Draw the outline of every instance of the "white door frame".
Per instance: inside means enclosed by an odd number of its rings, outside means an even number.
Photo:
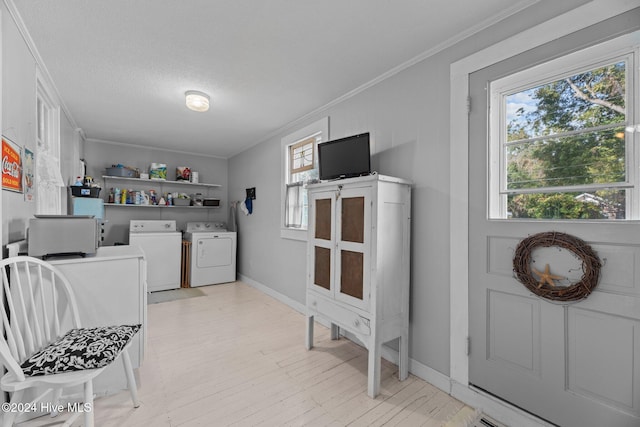
[[[2,43],[0,43],[0,130],[4,129],[2,126],[2,97],[3,93],[2,86],[3,67],[2,56]],[[4,242],[2,236],[4,236],[4,225],[2,213],[2,190],[0,187],[0,247],[5,245],[9,242]],[[2,12],[0,9],[0,40],[3,36],[2,27]],[[0,259],[3,259],[3,254],[0,254]]]
[[[496,410],[508,411],[507,417],[516,416],[522,417],[523,413],[487,395],[481,395],[469,389],[469,360],[467,352],[469,312],[468,301],[469,274],[468,207],[468,168],[469,164],[468,149],[468,91],[469,75],[476,71],[528,50],[592,25],[640,6],[640,0],[594,0],[586,4],[451,64],[450,71],[450,190],[450,368],[451,394],[476,407],[492,406]],[[518,425],[525,425],[525,420],[520,419]],[[528,416],[530,423],[533,417]]]

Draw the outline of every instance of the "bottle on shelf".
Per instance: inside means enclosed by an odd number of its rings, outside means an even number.
[[[109,205],[128,205],[133,206],[144,205],[158,207],[170,206],[191,207],[219,207],[219,205],[205,205],[204,200],[204,194],[194,190],[194,194],[189,195],[187,192],[169,191],[166,190],[180,189],[173,186],[182,187],[189,186],[193,187],[218,188],[222,186],[216,184],[202,183],[193,183],[185,180],[179,181],[159,181],[150,182],[139,178],[129,177],[102,175],[105,182],[113,180],[117,183],[127,181],[124,185],[130,185],[134,188],[116,187],[109,187],[110,191],[105,198],[105,203]],[[193,203],[194,196],[197,203]],[[146,190],[141,190],[141,188],[149,188]],[[81,182],[83,177],[78,177]],[[189,203],[184,203],[187,198]],[[152,189],[146,186],[154,186]]]

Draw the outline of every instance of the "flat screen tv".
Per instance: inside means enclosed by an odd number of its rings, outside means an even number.
[[[364,133],[318,144],[319,170],[319,176],[320,180],[330,180],[360,176],[370,174],[370,137],[369,133]]]

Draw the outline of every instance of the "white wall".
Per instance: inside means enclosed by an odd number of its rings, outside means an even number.
[[[36,152],[36,75],[37,65],[35,57],[19,30],[6,5],[3,1],[0,5],[2,13],[2,134],[21,147]],[[24,239],[28,221],[36,212],[36,202],[25,202],[23,194],[2,190],[2,244]],[[81,139],[77,133],[75,123],[65,112],[61,110],[60,137],[60,149],[61,171],[64,181],[68,182],[74,174]],[[52,95],[56,103],[61,103],[54,92]],[[66,206],[66,202],[63,198],[63,210]]]
[[[413,180],[412,298],[410,358],[449,375],[449,265],[456,260],[449,259],[449,173],[449,66],[455,61],[580,4],[587,0],[568,0],[562,2],[544,1],[468,39],[435,53],[423,61],[341,102],[313,114],[262,143],[228,161],[212,158],[210,165],[194,166],[201,174],[201,181],[222,184],[225,200],[222,210],[213,214],[215,220],[226,220],[229,201],[244,199],[245,188],[256,187],[257,195],[252,216],[239,215],[239,271],[244,275],[299,303],[304,303],[305,246],[303,242],[280,238],[280,190],[281,162],[280,139],[288,133],[325,116],[330,116],[330,137],[336,138],[364,131],[371,131],[373,138],[374,168],[381,173]],[[2,2],[3,89],[2,130],[17,143],[35,149],[35,82],[36,62]],[[104,167],[112,163],[143,162],[138,168],[152,161],[177,165],[195,165],[196,157],[179,157],[172,153],[136,148],[104,148],[90,141],[81,147],[72,119],[61,113],[62,154],[63,168],[73,164],[75,153],[84,151],[90,175],[100,176]],[[35,204],[24,202],[21,194],[2,191],[2,244],[23,238],[27,219],[35,213]],[[64,170],[65,179],[72,178],[70,171]],[[123,234],[121,229],[114,239]]]
[[[208,195],[222,199],[222,208],[218,210],[195,210],[179,215],[177,211],[172,211],[181,223],[192,220],[228,221],[227,180],[227,159],[197,155],[91,141],[85,142],[73,119],[62,106],[60,114],[60,160],[62,176],[65,184],[73,183],[78,172],[78,163],[81,158],[87,159],[88,175],[99,177],[104,174],[104,168],[114,163],[123,163],[144,169],[151,162],[163,162],[173,167],[187,165],[200,172],[200,181],[219,184],[223,187],[218,190],[210,190]],[[0,2],[2,20],[2,133],[19,145],[36,152],[36,75],[39,65],[37,47],[31,46],[20,30],[5,2]],[[36,202],[25,202],[23,194],[2,190],[2,245],[25,238],[28,221],[36,212]],[[126,242],[129,219],[150,219],[171,217],[158,209],[141,211],[128,210],[112,215],[113,220],[107,227],[108,239],[105,243]],[[62,209],[65,214],[67,209],[66,191],[62,191]],[[56,93],[52,93],[55,104],[63,104]],[[51,89],[55,90],[54,81]]]
[[[2,84],[3,88],[2,99],[2,134],[22,147],[26,146],[35,152],[36,92],[36,67],[35,62],[4,4],[0,4],[2,8],[2,49],[3,61]],[[2,240],[3,244],[23,238],[26,226],[26,219],[32,216],[35,212],[36,204],[25,202],[23,194],[2,190],[2,218],[3,222],[2,233]]]
[[[173,219],[177,221],[178,229],[184,229],[187,221],[208,221],[227,222],[229,209],[227,179],[228,175],[227,160],[223,158],[150,148],[125,144],[87,139],[84,145],[84,158],[87,168],[87,174],[102,184],[101,198],[106,198],[110,187],[122,187],[146,191],[156,186],[151,182],[109,181],[105,183],[101,178],[105,173],[105,168],[118,163],[138,169],[142,172],[147,171],[151,163],[167,163],[167,180],[175,180],[175,171],[177,166],[186,166],[199,173],[199,183],[219,184],[221,188],[163,186],[163,191],[178,191],[190,194],[200,192],[206,197],[220,198],[222,206],[218,209],[177,209],[118,207],[106,207],[105,213],[107,221],[105,228],[105,244],[128,243],[128,229],[130,219]]]
[[[249,216],[239,215],[239,270],[241,274],[301,304],[305,303],[305,242],[280,239],[280,174],[281,163],[280,138],[324,116],[329,116],[330,138],[334,139],[365,131],[372,133],[373,168],[380,173],[408,179],[414,182],[412,193],[412,246],[410,338],[410,358],[448,376],[450,359],[449,349],[450,263],[456,263],[449,256],[450,222],[449,195],[449,140],[450,64],[478,50],[495,43],[584,2],[567,2],[543,2],[466,40],[449,47],[355,95],[315,113],[264,142],[230,159],[229,164],[230,195],[232,199],[243,197],[245,187],[257,186],[257,199],[254,203],[254,213]]]

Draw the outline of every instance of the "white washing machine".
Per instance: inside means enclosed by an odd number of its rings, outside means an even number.
[[[213,222],[188,222],[184,238],[191,242],[191,269],[190,286],[195,287],[236,281],[236,253],[237,237],[236,232],[227,231],[225,224]]]
[[[181,253],[182,247],[182,235],[177,229],[175,220],[130,220],[129,245],[138,245],[144,251],[147,268],[147,292],[149,292],[180,288]]]

